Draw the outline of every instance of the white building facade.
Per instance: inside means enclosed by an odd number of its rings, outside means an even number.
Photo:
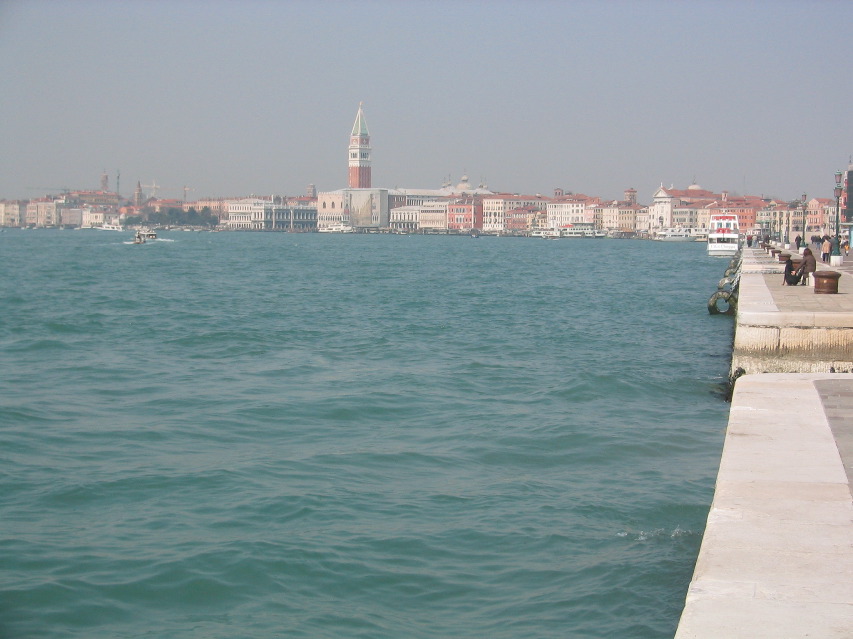
[[[546,211],[549,199],[539,195],[533,196],[498,194],[496,195],[488,195],[483,197],[483,232],[501,232],[506,231],[506,213],[511,210],[527,207],[532,207],[540,211]]]

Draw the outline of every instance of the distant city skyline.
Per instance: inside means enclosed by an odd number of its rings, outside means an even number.
[[[485,182],[492,190],[549,195],[557,188],[616,200],[632,186],[646,202],[660,185],[684,188],[695,182],[711,190],[791,199],[832,196],[833,172],[847,168],[853,144],[849,113],[853,89],[845,74],[853,49],[849,36],[852,2],[435,2],[187,2],[11,0],[0,4],[0,72],[6,80],[7,98],[0,103],[0,198],[28,199],[63,189],[98,188],[102,171],[109,173],[111,189],[120,170],[122,195],[129,198],[138,182],[160,185],[158,196],[177,199],[226,196],[304,193],[309,183],[324,191],[347,187],[346,136],[360,102],[370,124],[373,187],[436,188],[467,173],[474,184]]]

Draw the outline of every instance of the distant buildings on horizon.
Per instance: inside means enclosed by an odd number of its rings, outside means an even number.
[[[348,144],[348,187],[319,193],[313,184],[308,185],[305,196],[283,196],[186,199],[189,188],[184,187],[184,200],[156,198],[157,183],[145,186],[153,191],[149,198],[138,181],[132,199],[122,201],[117,192],[109,191],[109,177],[103,173],[99,191],[65,190],[61,196],[46,196],[30,200],[0,200],[0,225],[7,227],[91,227],[123,223],[130,218],[144,221],[154,212],[205,210],[219,219],[219,226],[225,230],[306,232],[348,228],[370,231],[445,233],[478,231],[486,233],[526,234],[575,226],[628,236],[646,236],[665,228],[708,228],[711,214],[737,214],[741,230],[793,234],[834,232],[836,202],[834,198],[808,198],[793,203],[767,197],[713,192],[694,184],[685,189],[661,186],[654,192],[650,205],[638,204],[636,189],[626,189],[622,200],[614,201],[555,188],[552,196],[492,192],[485,184],[472,185],[465,174],[455,186],[447,179],[440,189],[373,188],[370,136],[363,107],[360,103]],[[848,220],[853,219],[847,188],[853,173],[853,163],[844,175],[841,208]]]

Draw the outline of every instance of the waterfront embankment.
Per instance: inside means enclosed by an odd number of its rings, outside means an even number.
[[[842,274],[838,281],[838,294],[815,294],[815,288],[808,286],[783,286],[782,265],[763,249],[744,249],[740,280],[731,372],[733,377],[745,374],[775,372],[853,372],[853,257],[841,266],[818,265],[818,271],[832,270]]]
[[[675,639],[853,637],[853,505],[851,501],[851,478],[853,466],[853,372],[853,360],[853,262],[831,269],[842,272],[838,294],[818,294],[808,286],[782,286],[781,269],[760,249],[745,249],[741,271],[732,364],[734,392],[715,492],[699,554]]]

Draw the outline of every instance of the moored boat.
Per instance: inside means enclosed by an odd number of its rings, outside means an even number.
[[[709,226],[707,250],[708,255],[713,256],[730,256],[735,254],[740,248],[740,237],[738,219],[737,215],[731,214],[711,215]]]
[[[326,227],[322,227],[318,228],[318,232],[323,233],[354,233],[354,227],[344,224],[336,224]]]

